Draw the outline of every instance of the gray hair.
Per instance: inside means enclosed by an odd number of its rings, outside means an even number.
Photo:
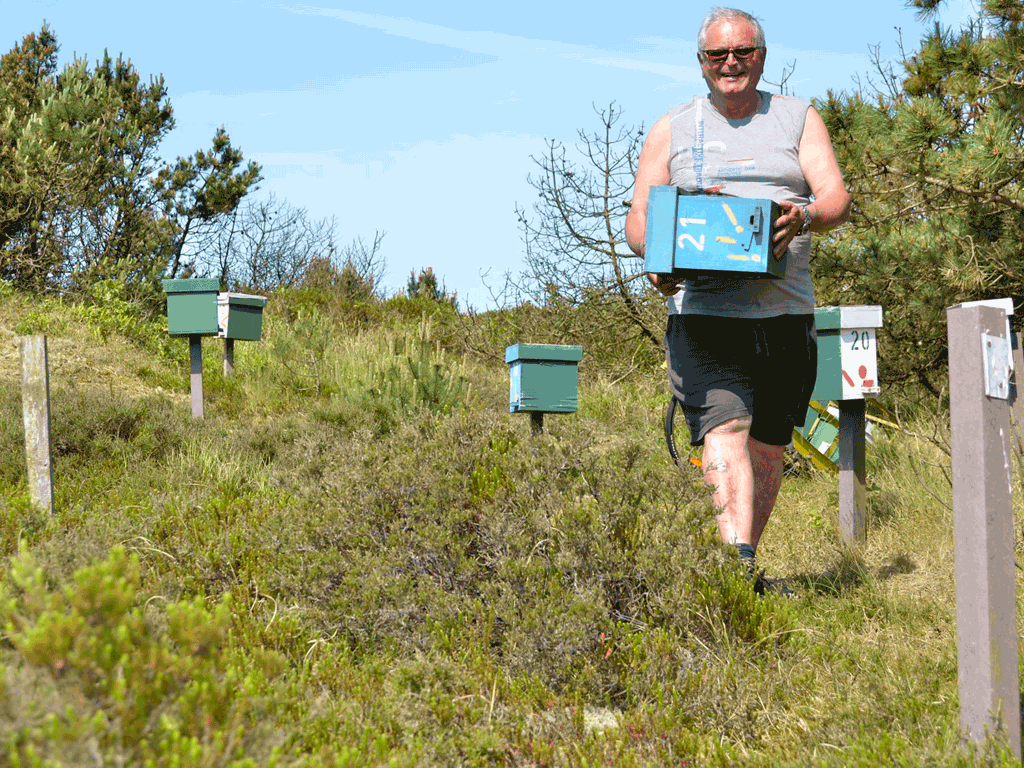
[[[712,24],[728,19],[742,19],[747,21],[752,25],[754,32],[754,46],[765,48],[765,39],[763,30],[757,18],[746,12],[737,9],[724,7],[716,7],[711,9],[705,18],[698,32],[697,47],[700,52],[704,49],[707,31]]]

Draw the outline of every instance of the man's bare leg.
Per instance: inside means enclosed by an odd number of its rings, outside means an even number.
[[[747,447],[754,483],[752,510],[753,510],[750,543],[755,550],[771,515],[780,489],[783,472],[783,462],[784,446],[776,446],[763,443],[753,438],[748,438]]]
[[[706,482],[714,487],[713,502],[721,511],[716,517],[723,542],[735,546],[748,568],[749,578],[753,579],[756,593],[763,594],[764,584],[756,573],[755,557],[756,549],[773,509],[781,485],[784,447],[765,444],[749,436],[751,419],[743,418],[728,421],[706,433],[702,464]]]
[[[702,460],[705,482],[714,487],[712,501],[720,511],[716,517],[723,542],[734,545],[745,544],[753,546],[754,475],[748,445],[751,418],[730,419],[706,432]]]

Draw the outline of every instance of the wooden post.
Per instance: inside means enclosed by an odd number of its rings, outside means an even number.
[[[1009,359],[1010,351],[1005,311],[992,307],[972,306],[947,308],[950,372],[950,399],[958,641],[958,666],[961,729],[966,740],[979,742],[1002,727],[1018,761],[1022,757],[1015,590],[1014,543],[1011,484]]]
[[[234,338],[224,338],[224,364],[223,371],[225,377],[230,377],[233,375],[234,367]]]
[[[191,334],[189,338],[190,366],[190,379],[192,414],[194,418],[204,418],[202,370],[202,348],[201,344],[202,336],[197,334]]]
[[[22,395],[29,491],[32,501],[39,507],[50,514],[54,514],[51,450],[50,419],[47,342],[45,335],[23,336],[20,341],[20,350],[22,365]]]
[[[865,425],[866,404],[863,399],[837,400],[839,412],[839,433],[838,456],[839,478],[839,514],[841,531],[846,544],[864,544],[867,538],[866,477],[866,442]]]
[[[543,433],[543,420],[544,412],[535,411],[530,412],[531,424],[531,433],[535,436]]]

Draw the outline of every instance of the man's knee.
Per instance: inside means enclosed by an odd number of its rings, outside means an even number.
[[[748,451],[761,459],[766,461],[781,460],[787,446],[764,443],[755,438],[751,437],[748,440]]]
[[[716,484],[715,480],[730,470],[749,463],[746,449],[751,421],[748,416],[728,420],[709,429],[705,436],[704,445],[704,477],[709,484]]]
[[[749,434],[752,423],[752,417],[745,416],[728,420],[711,428],[707,431],[706,436],[720,436],[743,435]]]

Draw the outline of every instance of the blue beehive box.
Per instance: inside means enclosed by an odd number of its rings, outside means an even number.
[[[582,347],[566,345],[530,344],[517,344],[506,348],[506,361],[510,367],[510,412],[548,412],[555,413],[576,412],[578,403],[578,363],[582,358]]]
[[[772,224],[781,214],[781,207],[773,200],[718,196],[688,195],[675,186],[651,186],[648,200],[645,254],[645,268],[647,272],[663,274],[678,274],[689,277],[719,273],[750,277],[784,278],[789,251],[777,260],[772,253]]]

